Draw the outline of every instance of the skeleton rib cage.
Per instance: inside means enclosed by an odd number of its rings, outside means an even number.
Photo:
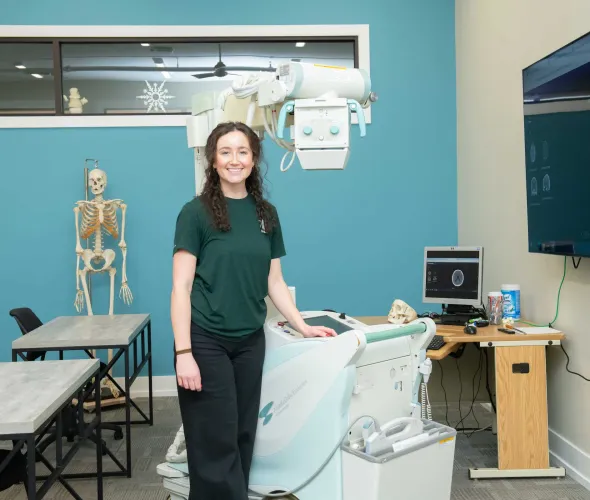
[[[102,206],[95,203],[81,203],[80,209],[82,217],[80,229],[80,235],[82,239],[87,239],[94,235],[97,240],[101,235],[101,229],[105,231],[117,240],[119,236],[119,230],[116,211],[118,200],[112,200],[107,202]],[[95,250],[102,249],[98,241]]]

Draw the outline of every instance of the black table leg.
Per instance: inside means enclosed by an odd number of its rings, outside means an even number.
[[[27,439],[27,496],[28,500],[33,500],[37,498],[36,491],[36,455],[35,436],[31,434]]]
[[[127,477],[131,478],[131,408],[130,385],[129,362],[130,362],[129,355],[129,347],[127,346],[124,351],[125,377],[125,391],[126,423],[125,421],[126,429],[126,442],[127,464]]]
[[[103,500],[103,482],[102,459],[102,437],[101,429],[102,425],[101,412],[101,377],[97,376],[95,379],[95,416],[98,422],[95,430],[96,436],[97,477],[97,500]]]
[[[147,326],[148,332],[148,371],[148,381],[149,413],[149,422],[152,427],[153,425],[154,421],[153,396],[153,371],[152,348],[152,344],[151,340],[152,336],[151,327],[151,321],[149,321]]]

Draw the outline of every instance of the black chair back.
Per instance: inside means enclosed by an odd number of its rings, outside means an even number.
[[[14,318],[22,333],[24,335],[34,330],[43,325],[43,324],[36,314],[28,307],[21,308],[16,308],[9,311],[10,316]],[[26,361],[33,361],[39,358],[43,360],[45,359],[46,351],[35,351],[26,353]]]

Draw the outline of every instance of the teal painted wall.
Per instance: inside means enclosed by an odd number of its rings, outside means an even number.
[[[421,311],[423,246],[457,244],[455,51],[454,0],[380,0],[361,5],[349,0],[323,2],[300,0],[295,8],[281,12],[278,4],[265,0],[251,4],[230,0],[217,12],[203,2],[107,1],[96,3],[31,1],[24,3],[12,2],[3,7],[2,24],[135,24],[370,24],[372,83],[380,98],[373,108],[373,121],[365,138],[359,139],[357,126],[353,128],[352,155],[344,172],[305,172],[296,164],[284,174],[278,170],[283,151],[267,140],[268,187],[282,219],[288,254],[283,264],[288,284],[296,286],[300,309],[332,308],[354,315],[386,315],[394,298],[402,298]],[[172,374],[172,337],[169,314],[172,239],[177,211],[193,194],[194,179],[192,153],[187,147],[185,128],[0,129],[0,214],[1,220],[0,269],[0,361],[10,360],[10,342],[21,334],[7,312],[12,307],[31,306],[45,322],[58,315],[75,315],[75,233],[73,203],[83,195],[83,159],[98,158],[109,176],[108,196],[124,198],[129,205],[127,233],[129,282],[135,299],[130,309],[118,299],[120,272],[117,278],[115,313],[144,312],[152,313],[156,375]],[[94,280],[97,313],[108,313],[108,280]],[[399,216],[405,219],[399,226],[393,219]]]

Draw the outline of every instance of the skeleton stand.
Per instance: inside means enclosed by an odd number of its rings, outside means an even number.
[[[125,240],[126,206],[121,199],[105,200],[103,194],[107,185],[107,174],[98,168],[98,160],[85,160],[94,162],[94,169],[89,173],[85,166],[85,200],[76,202],[74,209],[76,230],[76,252],[77,256],[76,273],[76,284],[77,292],[74,304],[78,312],[82,311],[85,299],[88,315],[93,315],[91,295],[91,276],[95,273],[108,273],[110,278],[110,292],[109,315],[114,315],[114,290],[116,270],[114,264],[116,255],[114,249],[103,249],[103,236],[110,234],[116,241],[119,237],[119,228],[117,218],[117,209],[121,209],[121,237],[118,245],[121,249],[122,255],[122,282],[119,296],[129,306],[134,298],[127,283],[126,266],[126,258],[127,248]],[[119,391],[107,378],[106,383],[115,401],[109,400],[110,404],[124,403],[125,398],[119,397]],[[88,200],[88,192],[89,188],[95,196],[93,200]],[[81,246],[80,238],[87,240],[86,250]],[[113,354],[109,348],[107,360],[111,361]],[[83,262],[83,266],[80,270],[80,258]],[[95,245],[91,246],[91,237]],[[79,289],[81,281],[83,290]],[[101,267],[93,267],[94,263]]]

